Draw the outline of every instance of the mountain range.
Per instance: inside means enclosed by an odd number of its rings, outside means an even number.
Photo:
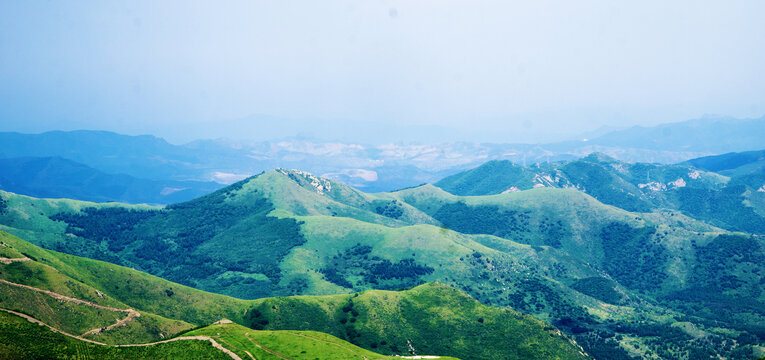
[[[140,359],[148,358],[277,359],[390,359],[379,352],[409,355],[438,352],[464,355],[463,359],[585,359],[580,348],[559,331],[531,317],[511,310],[483,306],[458,290],[437,283],[425,284],[403,292],[374,291],[345,295],[272,298],[247,301],[193,289],[130,269],[102,262],[45,250],[0,231],[0,340],[0,353],[5,358],[60,358],[72,356],[91,358]]]
[[[605,359],[703,357],[752,358],[762,350],[765,299],[763,294],[765,245],[758,229],[763,224],[757,188],[736,183],[738,178],[698,169],[689,164],[671,165],[625,163],[599,153],[584,158],[525,167],[506,162],[491,162],[438,182],[387,193],[368,194],[336,181],[296,170],[273,169],[193,200],[163,207],[31,198],[2,191],[0,229],[45,248],[129,267],[187,286],[245,299],[256,299],[296,295],[325,296],[379,290],[419,289],[418,285],[433,282],[461,291],[488,306],[515,309],[561,330],[590,356]],[[321,319],[322,327],[278,319],[291,329],[322,331],[369,350],[379,349],[381,341],[359,329],[344,333]],[[260,315],[250,319],[224,314],[233,321],[254,329],[276,322],[273,311],[285,305],[258,308]],[[491,358],[457,351],[444,345],[427,352],[462,358]],[[706,210],[708,193],[723,198],[722,209]],[[387,352],[401,353],[404,339],[399,339]],[[750,225],[734,221],[744,215],[752,216]],[[120,286],[121,281],[110,281],[101,287]]]
[[[189,195],[169,197],[152,190],[139,197],[121,196],[113,192],[86,188],[67,196],[67,189],[57,189],[53,182],[27,189],[0,187],[6,190],[32,195],[42,194],[41,187],[47,187],[51,196],[160,204],[188,200],[203,192],[210,192],[210,182],[229,184],[265,170],[280,168],[300,169],[345,183],[368,192],[388,191],[435,181],[491,160],[508,160],[523,166],[552,161],[573,160],[594,152],[600,152],[624,162],[676,163],[699,157],[724,153],[765,149],[765,141],[759,134],[765,133],[765,119],[706,118],[649,127],[639,127],[594,133],[597,137],[547,144],[467,143],[463,142],[441,143],[412,142],[369,145],[361,143],[321,140],[299,137],[266,141],[218,140],[199,140],[177,146],[154,136],[130,136],[101,131],[54,131],[40,134],[0,133],[0,157],[12,160],[16,158],[63,158],[111,175],[128,175],[134,178],[163,182],[184,181],[183,186],[167,186],[172,189],[184,187]],[[30,168],[29,173],[17,174],[23,177],[40,177],[41,169]],[[126,179],[120,186],[127,189],[133,179]],[[8,171],[3,171],[0,176],[7,176]],[[18,177],[10,180],[19,183]]]

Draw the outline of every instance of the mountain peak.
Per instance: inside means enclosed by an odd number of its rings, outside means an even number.
[[[594,162],[604,162],[606,163],[617,162],[618,160],[604,153],[600,152],[594,152],[587,155],[588,156],[582,158],[582,160]]]
[[[324,194],[332,191],[332,182],[328,179],[316,176],[308,172],[294,169],[284,169],[280,168],[275,170],[277,172],[287,176],[300,185],[307,188],[312,188],[319,194]]]

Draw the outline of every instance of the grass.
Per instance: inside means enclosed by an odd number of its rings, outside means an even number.
[[[0,311],[0,359],[75,359],[79,360],[92,359],[176,359],[183,358],[206,359],[231,359],[227,355],[216,349],[207,341],[182,341],[143,347],[134,347],[118,348],[88,343],[53,332],[47,328],[30,322],[17,316]]]
[[[373,360],[394,358],[361,348],[348,342],[324,333],[312,331],[284,330],[279,331],[255,330],[236,324],[220,324],[206,327],[191,332],[185,335],[202,335],[214,337],[245,360],[249,357],[248,353],[253,355],[256,359],[277,360],[282,358],[273,353],[296,360],[333,359],[366,359]],[[448,357],[441,357],[441,359],[448,360],[455,359]]]
[[[383,353],[406,355],[411,347],[419,354],[438,354],[449,355],[465,359],[558,359],[581,358],[578,350],[553,328],[534,318],[508,309],[500,309],[483,305],[461,292],[439,283],[430,283],[401,292],[372,290],[357,294],[310,297],[304,296],[258,300],[249,315],[250,327],[266,329],[295,329],[319,331],[333,335],[368,349]]]
[[[348,342],[372,351],[408,355],[408,339],[419,353],[450,355],[465,359],[494,358],[579,358],[577,350],[562,336],[538,320],[510,310],[494,308],[482,305],[462,292],[442,284],[423,285],[404,292],[370,291],[357,295],[303,296],[246,301],[184,287],[137,271],[98,261],[86,259],[42,249],[8,234],[0,233],[3,243],[36,260],[3,265],[0,269],[2,278],[94,302],[106,306],[137,309],[143,315],[124,326],[89,338],[108,343],[126,343],[154,341],[181,333],[196,324],[209,324],[223,316],[257,329],[322,331],[342,338]],[[72,305],[72,309],[55,301],[42,307],[38,298],[46,300],[43,295],[3,291],[3,297],[19,303],[9,306],[76,334],[92,328],[108,325],[115,318],[100,318],[105,315],[82,305]],[[277,341],[266,336],[264,342]],[[391,230],[411,231],[403,228]],[[351,301],[356,305],[348,308]]]
[[[398,290],[436,281],[463,291],[484,304],[509,307],[553,324],[586,343],[592,350],[613,351],[611,333],[633,336],[631,324],[681,321],[695,324],[705,331],[711,326],[732,328],[754,335],[759,331],[739,316],[715,316],[716,309],[733,300],[732,295],[681,300],[684,290],[695,290],[708,273],[708,261],[699,257],[712,251],[714,239],[726,232],[671,209],[639,214],[602,203],[587,193],[570,189],[546,188],[486,196],[455,196],[429,184],[388,194],[365,194],[333,182],[326,183],[332,190],[319,192],[308,174],[272,171],[250,179],[205,198],[155,211],[162,215],[138,222],[130,230],[112,231],[117,225],[130,224],[132,217],[117,218],[104,211],[89,213],[78,204],[60,208],[68,214],[89,214],[67,226],[52,220],[55,210],[35,212],[21,203],[37,201],[8,195],[8,207],[0,222],[22,234],[30,233],[41,244],[49,235],[66,244],[66,251],[130,265],[163,276],[172,273],[187,284],[204,289],[252,298],[270,296],[343,294],[374,289]],[[206,293],[125,268],[72,256],[23,250],[71,277],[141,311],[194,324],[206,324],[223,317],[258,328],[281,329],[272,322],[261,324],[250,317],[254,302]],[[358,334],[346,326],[352,319],[336,313],[338,305],[327,300],[296,317],[309,317],[312,311],[325,317],[310,323],[326,323],[328,332],[372,351],[373,337],[351,337]],[[762,278],[761,264],[754,262],[743,267],[725,266],[716,270],[720,278],[747,284],[729,291],[752,301],[740,303],[754,309],[762,300],[756,285]],[[657,168],[646,166],[625,171],[632,174],[617,181],[629,181]],[[150,260],[139,252],[148,248],[159,249]],[[595,159],[616,171],[620,164],[601,159]],[[681,167],[666,170],[668,179],[680,174]],[[438,344],[447,355],[454,344]],[[393,343],[400,352],[405,345],[398,338]],[[688,341],[672,345],[687,348],[695,345]],[[91,222],[108,231],[93,232]],[[659,349],[665,345],[657,342],[646,345]],[[744,341],[735,336],[721,334],[731,340]],[[761,237],[752,242],[762,247]]]

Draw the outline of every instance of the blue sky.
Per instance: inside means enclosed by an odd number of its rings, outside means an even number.
[[[301,135],[364,141],[401,139],[541,142],[565,138],[603,126],[649,125],[715,114],[754,118],[765,114],[765,30],[764,1],[429,1],[224,1],[220,2],[168,1],[18,1],[0,0],[0,130],[35,132],[56,129],[104,129],[133,134],[150,133],[178,142],[204,137],[261,138]]]

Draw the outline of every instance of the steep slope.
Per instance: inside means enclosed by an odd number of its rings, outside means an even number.
[[[84,359],[171,359],[186,358],[231,360],[230,356],[215,348],[208,341],[190,340],[176,341],[149,346],[131,347],[115,347],[96,344],[73,338],[31,322],[19,316],[0,310],[0,359],[65,359],[69,358]]]
[[[761,238],[740,241],[733,252],[748,251],[755,255],[741,267],[709,268],[717,260],[710,249],[726,245],[728,233],[675,212],[633,213],[603,204],[583,192],[570,189],[541,189],[481,197],[457,197],[429,185],[385,194],[364,194],[337,183],[302,172],[282,170],[267,172],[202,198],[161,209],[31,199],[3,193],[7,208],[0,221],[11,232],[36,235],[35,241],[70,252],[124,264],[206,290],[253,298],[298,294],[323,295],[378,289],[398,289],[436,281],[461,289],[484,304],[508,306],[559,326],[594,355],[613,354],[646,356],[649,352],[671,357],[699,347],[707,354],[733,357],[757,344],[758,323],[762,318],[759,253]],[[723,288],[728,297],[701,296],[681,302],[682,292],[704,289],[711,295],[715,290],[703,282],[713,271],[728,281]],[[680,328],[685,321],[704,331],[712,345],[700,347],[694,336]],[[713,310],[728,305],[735,317]],[[738,295],[752,298],[751,304],[733,301]],[[651,324],[653,333],[642,332],[643,324]]]
[[[536,246],[550,246],[592,265],[626,288],[659,299],[666,305],[690,312],[689,302],[711,309],[726,304],[725,314],[713,315],[711,311],[703,315],[713,320],[723,319],[758,334],[760,330],[758,323],[765,320],[765,299],[762,292],[763,273],[765,269],[760,261],[765,261],[765,242],[759,237],[742,234],[729,234],[706,224],[672,211],[646,214],[631,213],[602,204],[583,193],[568,189],[537,189],[515,193],[478,197],[456,197],[430,185],[396,193],[401,199],[428,213],[448,227],[463,233],[493,235]],[[572,284],[577,290],[592,295],[587,289],[592,285],[594,291],[601,282],[590,279]],[[736,302],[736,297],[747,298],[746,302]],[[712,296],[716,291],[728,295]]]
[[[328,334],[314,331],[284,330],[278,331],[256,330],[235,324],[223,323],[209,326],[184,334],[184,336],[208,336],[220,341],[243,359],[249,359],[253,358],[267,360],[287,359],[302,360],[329,359],[366,359],[370,360],[385,359],[398,359],[402,357],[387,356],[362,348]],[[424,358],[448,360],[457,360],[452,357],[428,355]]]
[[[395,292],[374,290],[352,295],[338,295],[307,298],[303,297],[273,298],[258,300],[252,311],[248,314],[251,328],[289,328],[317,330],[335,335],[384,353],[395,353],[408,352],[416,354],[438,353],[440,349],[449,349],[449,353],[462,358],[487,359],[561,359],[582,357],[578,350],[562,337],[559,331],[529,316],[510,310],[485,306],[465,294],[438,283],[432,283],[419,286],[403,292]],[[506,349],[507,342],[515,345],[511,352]],[[482,344],[481,348],[472,346],[479,338]],[[403,323],[396,319],[407,319]]]
[[[57,157],[26,157],[16,158],[0,159],[0,189],[7,191],[36,197],[57,198],[68,198],[89,201],[115,201],[130,203],[166,204],[190,200],[216,190],[223,186],[213,182],[148,180],[122,174],[108,174],[76,162]]]
[[[283,330],[327,330],[363,348],[397,354],[410,354],[408,343],[417,339],[419,350],[434,354],[464,355],[466,359],[493,357],[510,358],[519,353],[535,358],[583,358],[577,347],[551,327],[526,315],[511,311],[480,305],[463,293],[447,286],[434,284],[402,292],[374,292],[326,297],[303,296],[283,299],[274,298],[246,301],[193,289],[129,269],[106,263],[45,250],[0,231],[0,287],[0,308],[23,313],[60,331],[79,336],[78,340],[114,344],[143,343],[162,340],[189,329],[195,324],[208,324],[223,317],[256,329]],[[351,298],[356,299],[360,309],[371,309],[392,298],[417,309],[437,309],[441,306],[449,308],[448,322],[429,322],[421,320],[421,311],[403,311],[383,312],[358,322],[359,329],[366,337],[351,336],[353,326],[340,315],[349,312],[345,307]],[[284,338],[291,338],[288,343],[272,349],[280,353],[301,349],[324,352],[318,345],[329,342],[358,353],[359,349],[329,335],[297,333],[309,337],[304,340],[285,333],[259,333],[252,330],[253,340],[284,342]],[[515,343],[499,342],[469,326],[477,315],[495,332],[514,334]],[[182,336],[208,335],[230,348],[231,343],[226,336],[211,335],[215,331],[201,329]],[[399,326],[406,339],[394,334],[368,333],[369,329],[389,328]],[[297,309],[314,309],[320,303],[326,314],[315,312],[312,318]],[[272,307],[288,302],[290,311],[277,312]],[[424,343],[435,332],[440,332],[440,342]],[[258,314],[274,315],[270,325],[267,319]],[[242,341],[242,327],[236,327],[238,335]],[[489,348],[480,352],[470,349]],[[452,345],[462,343],[463,349]]]
[[[762,171],[765,166],[765,150],[756,150],[758,151],[739,152],[735,152],[692,159],[685,162],[699,169],[715,172],[729,176],[744,175],[749,173]]]
[[[523,167],[507,162],[490,162],[473,169],[445,178],[435,185],[457,195],[489,195],[541,187],[575,188],[592,196],[604,203],[630,211],[647,212],[663,209],[679,210],[688,215],[726,229],[761,234],[765,233],[765,208],[762,203],[765,199],[759,188],[765,185],[765,176],[760,172],[733,178],[697,169],[688,164],[666,165],[621,162],[601,154],[592,154],[579,160],[536,165],[531,167]]]
[[[177,337],[152,343],[111,346],[85,341],[44,326],[38,326],[33,320],[23,318],[24,314],[15,314],[0,310],[0,358],[4,359],[29,358],[126,359],[177,359],[182,358],[205,359],[293,359],[298,360],[329,359],[393,359],[397,357],[384,356],[359,347],[324,333],[308,331],[257,331],[235,324],[223,322],[197,329]],[[451,357],[429,356],[434,359],[457,360]]]

